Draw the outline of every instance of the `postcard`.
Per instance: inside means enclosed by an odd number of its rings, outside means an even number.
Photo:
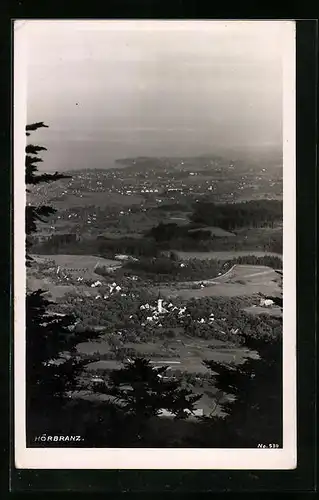
[[[14,20],[14,441],[15,467],[23,469],[291,469],[297,467],[296,438],[296,410],[295,89],[295,21],[274,20],[27,20]]]

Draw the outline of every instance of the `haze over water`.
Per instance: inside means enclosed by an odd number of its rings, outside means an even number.
[[[232,149],[261,151],[279,149],[282,142],[282,85],[283,23],[276,21],[218,22],[196,21],[28,21],[20,29],[26,30],[28,47],[27,73],[28,122],[43,121],[51,128],[36,131],[33,141],[48,148],[43,157],[45,170],[67,170],[81,168],[111,168],[115,159],[136,156],[192,156],[218,153],[223,150]]]

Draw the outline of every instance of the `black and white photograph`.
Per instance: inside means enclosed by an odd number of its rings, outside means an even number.
[[[295,73],[295,22],[277,20],[30,20],[14,22],[14,315],[15,457],[17,468],[193,469],[226,468],[292,469],[296,466],[295,267]]]

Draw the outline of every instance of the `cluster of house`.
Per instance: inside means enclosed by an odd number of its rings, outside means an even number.
[[[187,313],[187,307],[178,307],[171,303],[167,304],[162,300],[164,299],[158,298],[156,307],[147,303],[140,306],[140,310],[146,311],[150,314],[146,317],[145,322],[141,323],[141,326],[145,326],[147,324],[151,324],[155,326],[162,327],[161,319],[165,313],[175,312],[177,318],[181,319],[185,317],[191,317],[191,313]],[[195,321],[199,324],[203,324],[210,325],[215,321],[215,316],[213,312],[211,312],[208,317],[205,318],[203,317]],[[239,328],[232,328],[231,331],[232,334],[239,334]],[[226,321],[226,318],[222,318],[221,321]],[[222,331],[219,333],[227,333]],[[134,316],[130,316],[131,319]]]
[[[199,320],[197,320],[197,323],[204,324],[210,324],[215,321],[215,318],[214,313],[211,313],[207,319],[203,318],[202,318]]]
[[[175,312],[178,318],[191,317],[187,310],[186,306],[182,307],[175,306],[172,302],[168,303],[168,304],[164,302],[162,298],[158,298],[156,307],[147,303],[140,306],[140,310],[143,310],[149,312],[149,314],[146,318],[146,323],[141,323],[142,327],[147,323],[157,324],[158,326],[162,326],[160,322],[161,316],[167,313]],[[201,324],[211,324],[215,321],[215,317],[213,312],[206,318],[202,318],[195,321]]]
[[[103,284],[104,286],[108,288],[108,289],[107,293],[103,295],[99,294],[95,296],[95,299],[101,299],[101,298],[105,299],[109,298],[112,294],[118,293],[122,291],[122,287],[120,286],[115,282],[111,283],[113,284],[106,283],[108,284]],[[91,288],[102,286],[102,283],[99,281],[97,281],[91,284]],[[121,296],[126,296],[126,293],[122,293]]]
[[[186,307],[180,307],[174,306],[174,303],[165,304],[162,298],[158,298],[156,307],[147,303],[140,306],[140,310],[146,310],[149,314],[146,318],[146,322],[151,323],[158,323],[158,327],[162,325],[159,323],[161,315],[171,312],[175,311],[178,316],[180,317],[184,316],[186,311]],[[145,326],[145,322],[140,325]]]
[[[103,284],[99,281],[97,281],[91,284],[91,288],[94,288],[102,285]],[[79,281],[81,278],[78,278]]]

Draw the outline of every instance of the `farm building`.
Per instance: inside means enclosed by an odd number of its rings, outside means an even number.
[[[261,299],[260,304],[261,307],[270,307],[274,305],[274,301],[271,299]]]
[[[132,256],[124,254],[118,254],[113,258],[118,261],[138,261],[138,259],[132,257]]]

